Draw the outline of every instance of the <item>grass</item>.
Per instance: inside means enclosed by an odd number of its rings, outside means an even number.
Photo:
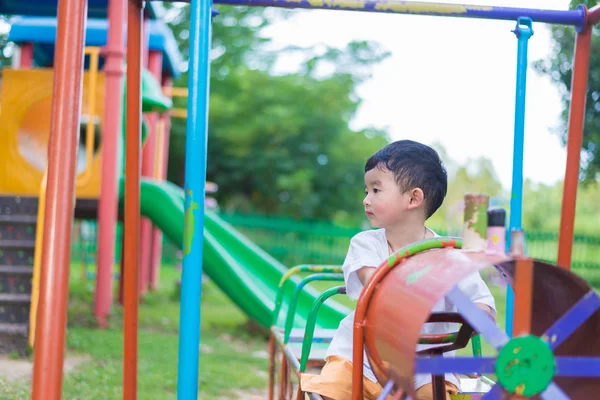
[[[247,319],[213,283],[207,282],[203,287],[203,297],[201,338],[202,342],[199,378],[199,398],[215,398],[233,395],[233,391],[251,391],[264,390],[267,386],[267,341],[261,336],[251,335],[246,328]],[[116,306],[110,319],[111,329],[101,330],[94,327],[92,312],[94,281],[82,281],[79,272],[71,274],[71,289],[69,303],[69,321],[67,335],[67,353],[89,354],[92,360],[65,376],[63,387],[63,399],[122,399],[122,358],[123,354],[122,309]],[[158,291],[148,294],[140,305],[139,317],[138,362],[138,398],[143,399],[175,399],[177,390],[177,371],[179,316],[179,300],[176,294],[175,284],[179,274],[172,266],[161,269],[161,286]],[[20,399],[29,397],[29,381],[24,381],[12,384],[0,380],[0,399]]]

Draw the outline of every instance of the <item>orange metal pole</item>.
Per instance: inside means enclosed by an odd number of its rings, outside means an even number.
[[[377,286],[391,270],[391,268],[378,268],[364,288],[359,298],[356,306],[353,327],[353,357],[352,380],[352,400],[362,400],[364,388],[363,376],[365,325],[364,325],[367,312],[373,294]],[[408,255],[401,257],[405,259]]]
[[[532,259],[518,259],[515,263],[515,312],[513,326],[513,336],[526,335],[530,333],[531,327],[531,320],[533,289],[533,277],[534,271]]]
[[[127,62],[127,110],[126,140],[125,201],[124,230],[124,338],[123,381],[123,399],[128,400],[137,399],[137,365],[139,285],[139,247],[140,213],[140,182],[141,164],[140,160],[141,146],[141,98],[142,36],[143,27],[142,22],[143,6],[139,0],[128,0]]]
[[[67,314],[71,235],[75,196],[74,191],[77,151],[79,136],[79,125],[84,53],[84,38],[87,10],[87,0],[60,0],[58,4],[54,78],[47,178],[47,192],[45,208],[44,239],[42,247],[42,260],[41,281],[38,307],[39,311],[36,338],[31,399],[36,400],[61,400],[66,320]]]
[[[588,26],[584,31],[577,34],[574,56],[571,92],[571,102],[568,125],[567,155],[562,204],[557,264],[566,269],[571,269],[572,247],[574,235],[574,226],[577,192],[579,180],[580,156],[583,138],[583,134],[590,54],[592,29]]]

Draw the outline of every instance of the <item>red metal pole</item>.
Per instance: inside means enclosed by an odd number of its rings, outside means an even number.
[[[588,26],[592,26],[598,24],[600,21],[600,5],[596,5],[589,10],[588,15]]]
[[[143,283],[142,292],[146,292],[151,281],[153,266],[153,256],[157,243],[154,242],[154,236],[152,223],[147,219],[143,219],[141,230],[141,274]],[[157,133],[157,127],[160,116],[156,113],[151,113],[146,116],[149,122],[149,134],[144,145],[142,167],[142,175],[146,177],[154,178],[154,172],[156,163]],[[163,54],[159,51],[150,50],[148,56],[148,69],[159,82],[161,83]]]
[[[115,255],[117,221],[118,209],[118,181],[121,155],[123,150],[120,145],[122,131],[123,79],[124,69],[123,65],[124,57],[124,51],[123,28],[125,24],[125,0],[110,0],[108,6],[108,31],[107,44],[104,50],[106,82],[105,99],[105,115],[104,119],[101,186],[98,215],[98,234],[97,271],[94,312],[96,320],[100,327],[107,327],[107,318],[111,311],[113,293],[113,274]]]
[[[79,125],[84,53],[84,38],[87,10],[87,1],[77,0],[63,0],[58,2],[54,77],[47,177],[47,188],[45,209],[44,240],[42,246],[42,260],[41,281],[39,298],[31,400],[61,400],[64,355],[65,333],[67,314],[72,222],[73,218],[76,163],[79,137]]]
[[[140,254],[141,270],[140,289],[143,294],[148,288],[151,276],[152,264],[152,257],[155,245],[153,242],[153,227],[150,220],[143,218],[141,228],[141,256]],[[158,113],[149,113],[147,117],[149,128],[149,132],[143,149],[142,176],[153,178],[154,174],[157,139],[157,125],[159,117]],[[149,51],[148,58],[148,69],[159,82],[161,81],[162,69],[162,53],[159,51]]]
[[[34,67],[33,66],[33,43],[29,42],[20,45],[20,68],[25,69]]]
[[[580,156],[583,138],[583,134],[590,54],[592,29],[588,27],[582,32],[577,34],[574,56],[571,92],[571,102],[568,125],[567,155],[562,204],[557,264],[567,269],[571,269],[572,248],[574,233],[574,226],[576,206],[577,191],[579,180]]]
[[[150,50],[149,47],[150,37],[149,20],[147,16],[143,14],[143,18],[142,47],[142,52],[143,56],[142,61],[142,65],[145,66],[149,65],[149,54]]]
[[[154,228],[152,241],[153,245],[153,249],[151,262],[150,279],[150,289],[153,290],[157,289],[159,284],[159,271],[162,259],[162,255],[163,235],[159,228]],[[169,152],[170,117],[168,113],[164,113],[159,117],[163,125],[163,131],[160,139],[161,143],[156,142],[158,147],[163,152],[160,165],[158,165],[159,171],[158,179],[166,179],[167,175]],[[163,87],[172,87],[172,78],[163,78]]]
[[[149,277],[149,267],[150,257],[151,235],[149,230],[151,229],[151,223],[147,218],[140,217],[140,245],[139,249],[140,255],[140,275],[139,279],[140,289],[140,296],[142,296],[147,292]],[[148,19],[144,14],[143,18],[142,53],[142,66],[147,68],[149,61],[149,24]],[[145,159],[146,149],[153,133],[152,129],[149,125],[148,135],[145,143],[142,143],[142,176],[144,176],[145,163],[147,162]],[[151,125],[151,121],[148,122]]]
[[[141,165],[140,161],[141,147],[141,93],[143,14],[142,3],[138,0],[128,0],[127,56],[127,99],[125,193],[124,238],[125,257],[124,272],[124,322],[123,399],[128,400],[133,400],[137,398],[137,362],[138,328],[139,284],[139,240],[140,218],[140,181]]]
[[[159,285],[159,273],[161,265],[162,257],[162,242],[163,238],[162,233],[158,228],[154,227],[152,230],[152,250],[150,268],[150,279],[149,286],[150,290],[156,290]]]

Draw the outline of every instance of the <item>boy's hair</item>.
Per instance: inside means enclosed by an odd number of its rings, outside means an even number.
[[[433,215],[441,205],[447,192],[447,172],[437,152],[429,146],[410,140],[400,140],[387,145],[368,159],[365,165],[365,173],[375,168],[384,168],[392,172],[397,183],[403,193],[413,188],[421,188],[424,194],[426,219]]]

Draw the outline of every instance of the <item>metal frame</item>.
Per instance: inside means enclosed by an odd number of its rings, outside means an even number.
[[[278,348],[281,353],[279,391],[279,400],[293,397],[293,386],[291,382],[290,369],[294,372],[298,380],[307,367],[322,367],[325,363],[321,357],[311,358],[310,354],[312,343],[330,343],[335,330],[327,330],[315,336],[315,329],[319,308],[327,299],[337,294],[345,294],[345,286],[332,287],[324,292],[314,301],[304,329],[300,328],[297,332],[293,332],[293,324],[296,314],[296,306],[300,293],[308,283],[315,281],[343,281],[342,269],[338,266],[299,265],[290,269],[280,281],[273,313],[269,342],[269,400],[273,400],[275,396],[275,383],[276,367],[275,362]],[[296,283],[292,292],[283,326],[278,325],[280,313],[283,305],[286,292],[292,277],[303,273],[312,273]],[[302,393],[299,383],[296,392],[296,397],[300,400]],[[298,349],[302,350],[300,356],[293,351]],[[312,398],[321,399],[319,395],[312,395]],[[301,343],[301,347],[292,345]]]

